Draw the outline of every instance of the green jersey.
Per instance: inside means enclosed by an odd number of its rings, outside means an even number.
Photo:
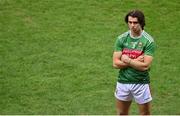
[[[130,31],[124,33],[118,37],[115,43],[115,51],[121,51],[122,53],[123,54],[128,55],[131,59],[135,59],[141,55],[148,55],[153,56],[155,49],[155,44],[153,39],[149,34],[144,31],[140,34],[142,35],[136,38],[132,37]],[[127,67],[129,68],[121,69],[120,69],[118,77],[118,82],[123,83],[150,83],[149,74],[149,70],[144,71],[140,71],[135,69],[131,67]]]

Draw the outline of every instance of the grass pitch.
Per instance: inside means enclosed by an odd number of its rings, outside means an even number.
[[[132,9],[139,9],[144,11],[146,18],[146,25],[145,30],[153,36],[158,46],[151,71],[151,86],[153,94],[152,110],[152,114],[176,115],[180,114],[179,108],[180,106],[180,91],[179,87],[180,79],[180,61],[180,44],[179,40],[180,34],[179,24],[180,10],[180,2],[176,0],[166,1],[168,0],[139,0],[137,1],[131,0],[45,0],[0,0],[0,90],[0,114],[49,114],[47,115],[56,114],[84,114],[91,115],[100,114],[109,115],[116,114],[115,108],[114,91],[118,70],[112,68],[112,56],[114,43],[117,36],[128,29],[124,21],[124,17],[127,12]],[[130,114],[138,114],[137,106],[134,102],[131,109]]]

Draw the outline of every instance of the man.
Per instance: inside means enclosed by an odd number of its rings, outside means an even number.
[[[129,30],[118,37],[115,43],[115,49],[113,55],[113,67],[120,69],[119,73],[118,80],[116,87],[115,96],[117,100],[116,99],[117,114],[120,115],[128,115],[129,109],[133,98],[134,98],[138,105],[140,115],[150,115],[150,102],[152,99],[149,85],[150,81],[149,76],[149,72],[150,66],[153,60],[153,56],[155,48],[155,44],[153,39],[148,33],[144,31],[145,21],[144,13],[138,10],[131,10],[125,17],[125,22],[128,24]]]

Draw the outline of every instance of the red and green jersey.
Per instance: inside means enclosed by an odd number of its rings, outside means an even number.
[[[153,56],[155,49],[155,44],[153,39],[147,32],[143,31],[139,37],[135,38],[131,36],[130,31],[124,33],[118,37],[115,43],[115,51],[122,51],[122,54],[124,54],[128,55],[131,59],[135,59],[141,55],[144,54],[144,55],[148,55]],[[149,70],[145,71],[140,71],[130,67],[126,68],[119,71],[118,82],[123,83],[150,83],[149,74]]]

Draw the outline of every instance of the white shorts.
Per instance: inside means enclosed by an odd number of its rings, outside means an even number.
[[[150,89],[149,84],[125,84],[117,82],[115,94],[115,96],[118,100],[125,101],[130,101],[134,98],[137,103],[140,104],[144,104],[150,102],[152,99]]]

